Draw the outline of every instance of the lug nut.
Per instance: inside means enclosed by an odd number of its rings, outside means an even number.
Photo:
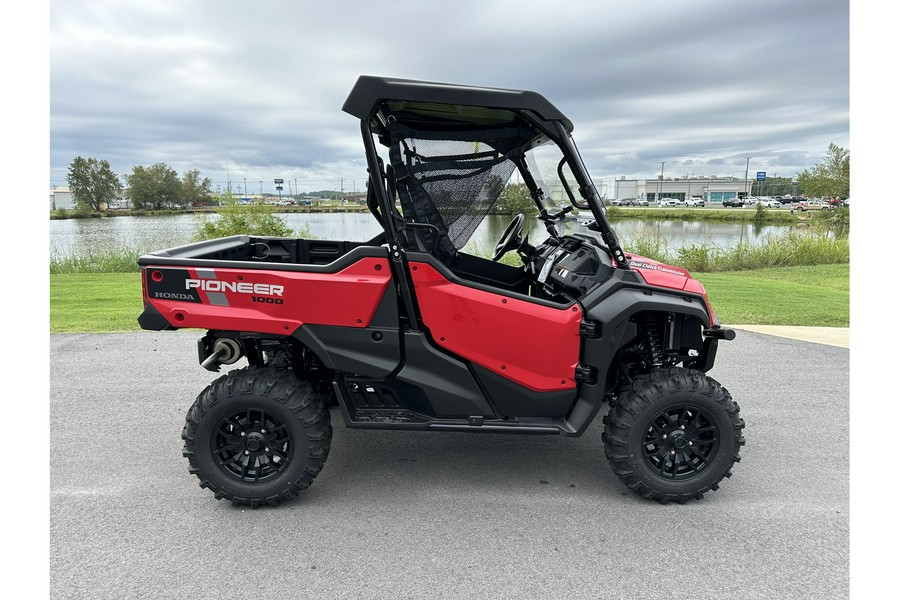
[[[681,430],[684,430],[685,428],[684,424],[683,426],[682,424],[680,427]]]
[[[242,431],[240,434],[242,437],[246,435],[246,432]]]
[[[667,434],[663,434],[662,437],[662,439],[667,439]]]
[[[688,442],[689,447],[690,446],[693,446],[693,442]]]
[[[245,455],[249,455],[250,451],[249,453],[249,450],[245,450],[244,453]]]

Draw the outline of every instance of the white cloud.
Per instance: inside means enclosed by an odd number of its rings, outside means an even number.
[[[445,4],[408,1],[377,4],[355,0],[336,3],[212,1],[135,3],[116,0],[97,2],[52,0],[50,26],[50,183],[64,183],[67,166],[77,154],[109,159],[117,173],[162,160],[180,171],[196,167],[215,181],[225,182],[225,166],[269,187],[273,177],[304,179],[313,190],[325,183],[366,177],[358,124],[340,109],[357,76],[364,74],[536,90],[552,101],[575,122],[575,137],[595,177],[655,175],[661,161],[714,171],[717,158],[760,156],[761,165],[797,171],[816,161],[830,141],[849,146],[849,10],[846,2],[820,1],[730,3],[708,0],[674,3],[654,0],[625,6],[618,2],[568,2],[458,1],[450,11]]]

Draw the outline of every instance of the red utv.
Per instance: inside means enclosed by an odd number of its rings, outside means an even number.
[[[144,304],[138,323],[150,330],[189,328],[207,330],[198,342],[198,362],[212,372],[246,359],[247,367],[231,369],[202,391],[188,413],[182,436],[190,470],[216,497],[251,506],[279,504],[310,485],[325,463],[332,435],[331,406],[351,428],[582,435],[608,403],[603,439],[606,457],[621,480],[641,496],[663,502],[698,499],[730,475],[744,441],[738,407],[724,387],[706,374],[713,367],[719,341],[734,339],[734,332],[720,326],[701,283],[684,270],[624,252],[571,136],[572,122],[538,93],[360,76],[342,109],[359,120],[369,170],[367,206],[384,232],[368,242],[237,236],[196,243],[141,256]],[[540,241],[523,236],[524,215],[513,217],[489,260],[461,250],[497,200],[513,173],[527,185],[546,234]],[[514,267],[500,260],[510,252],[519,257]]]

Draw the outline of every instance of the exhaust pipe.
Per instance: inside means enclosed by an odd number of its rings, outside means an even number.
[[[232,338],[219,338],[213,343],[211,354],[201,362],[201,366],[206,369],[215,372],[219,372],[219,366],[223,364],[228,365],[235,363],[243,356],[243,350],[241,344],[236,340]]]

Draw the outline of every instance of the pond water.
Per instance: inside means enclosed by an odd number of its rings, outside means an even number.
[[[197,214],[162,216],[130,216],[90,219],[50,220],[49,225],[50,258],[64,258],[75,255],[93,254],[124,249],[135,249],[141,252],[159,250],[191,242],[201,217]],[[784,235],[792,229],[787,226],[758,226],[751,224],[690,221],[645,221],[623,220],[614,223],[614,227],[627,251],[629,240],[657,235],[665,239],[670,248],[703,243],[724,249],[732,247],[742,241],[758,243],[770,234],[777,236]],[[382,230],[369,213],[285,213],[280,215],[291,229],[299,230],[306,226],[314,237],[322,239],[364,241],[374,237]],[[484,253],[491,251],[511,219],[509,215],[489,215],[480,225],[467,246],[468,250],[476,249]],[[547,237],[543,226],[539,221],[530,219],[525,226],[532,242],[541,241]]]

